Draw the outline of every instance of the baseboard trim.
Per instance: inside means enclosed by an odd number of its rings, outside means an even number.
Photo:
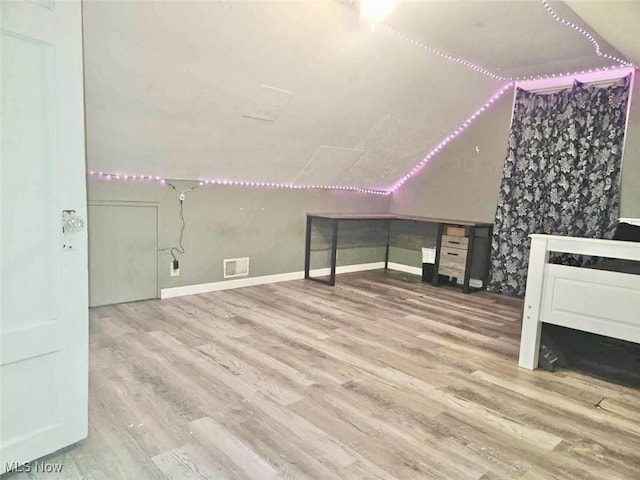
[[[350,273],[355,272],[363,271],[380,269],[384,269],[386,263],[382,262],[376,262],[372,263],[340,266],[336,266],[336,274]],[[330,275],[330,268],[323,268],[321,269],[315,269],[310,271],[310,276],[314,277],[317,276],[326,276]],[[302,278],[304,278],[304,272],[302,272]]]
[[[213,292],[281,282],[304,279],[304,271],[286,273],[230,280],[176,287],[161,289],[160,299],[165,299],[183,296]],[[372,263],[340,266],[336,267],[336,274],[348,273],[355,272],[380,269],[384,269],[384,262],[376,262]],[[328,276],[330,273],[330,268],[323,268],[309,271],[311,276]]]
[[[395,263],[390,261],[387,268],[393,270],[399,271],[416,275],[422,276],[422,269],[419,267],[415,267],[402,264]]]

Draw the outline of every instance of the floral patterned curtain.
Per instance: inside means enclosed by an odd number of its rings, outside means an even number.
[[[596,238],[611,238],[618,220],[620,171],[630,82],[629,75],[609,87],[597,87],[575,82],[572,88],[548,94],[517,90],[508,148],[498,200],[492,243],[489,290],[521,297],[525,289],[530,239],[528,234],[541,233]],[[584,263],[586,259],[572,258],[572,263]]]

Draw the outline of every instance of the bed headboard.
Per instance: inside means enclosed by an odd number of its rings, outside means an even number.
[[[537,368],[540,346],[541,323],[545,322],[633,342],[640,344],[640,318],[637,313],[640,302],[640,275],[549,263],[550,252],[556,252],[630,260],[640,263],[640,242],[536,234],[532,234],[524,306],[519,366],[531,369]]]

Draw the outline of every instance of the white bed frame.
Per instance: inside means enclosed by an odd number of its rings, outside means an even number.
[[[534,234],[530,237],[531,245],[523,317],[519,361],[519,366],[531,370],[538,367],[541,327],[544,322],[634,342],[640,344],[640,275],[560,265],[549,263],[549,252],[569,253],[640,261],[640,242],[631,242]],[[620,219],[637,224],[635,219]]]

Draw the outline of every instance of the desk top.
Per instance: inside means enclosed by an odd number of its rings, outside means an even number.
[[[452,219],[439,218],[392,214],[368,213],[356,214],[358,213],[307,213],[307,217],[340,220],[407,220],[421,222],[453,225],[483,227],[492,227],[493,223],[471,221]]]

